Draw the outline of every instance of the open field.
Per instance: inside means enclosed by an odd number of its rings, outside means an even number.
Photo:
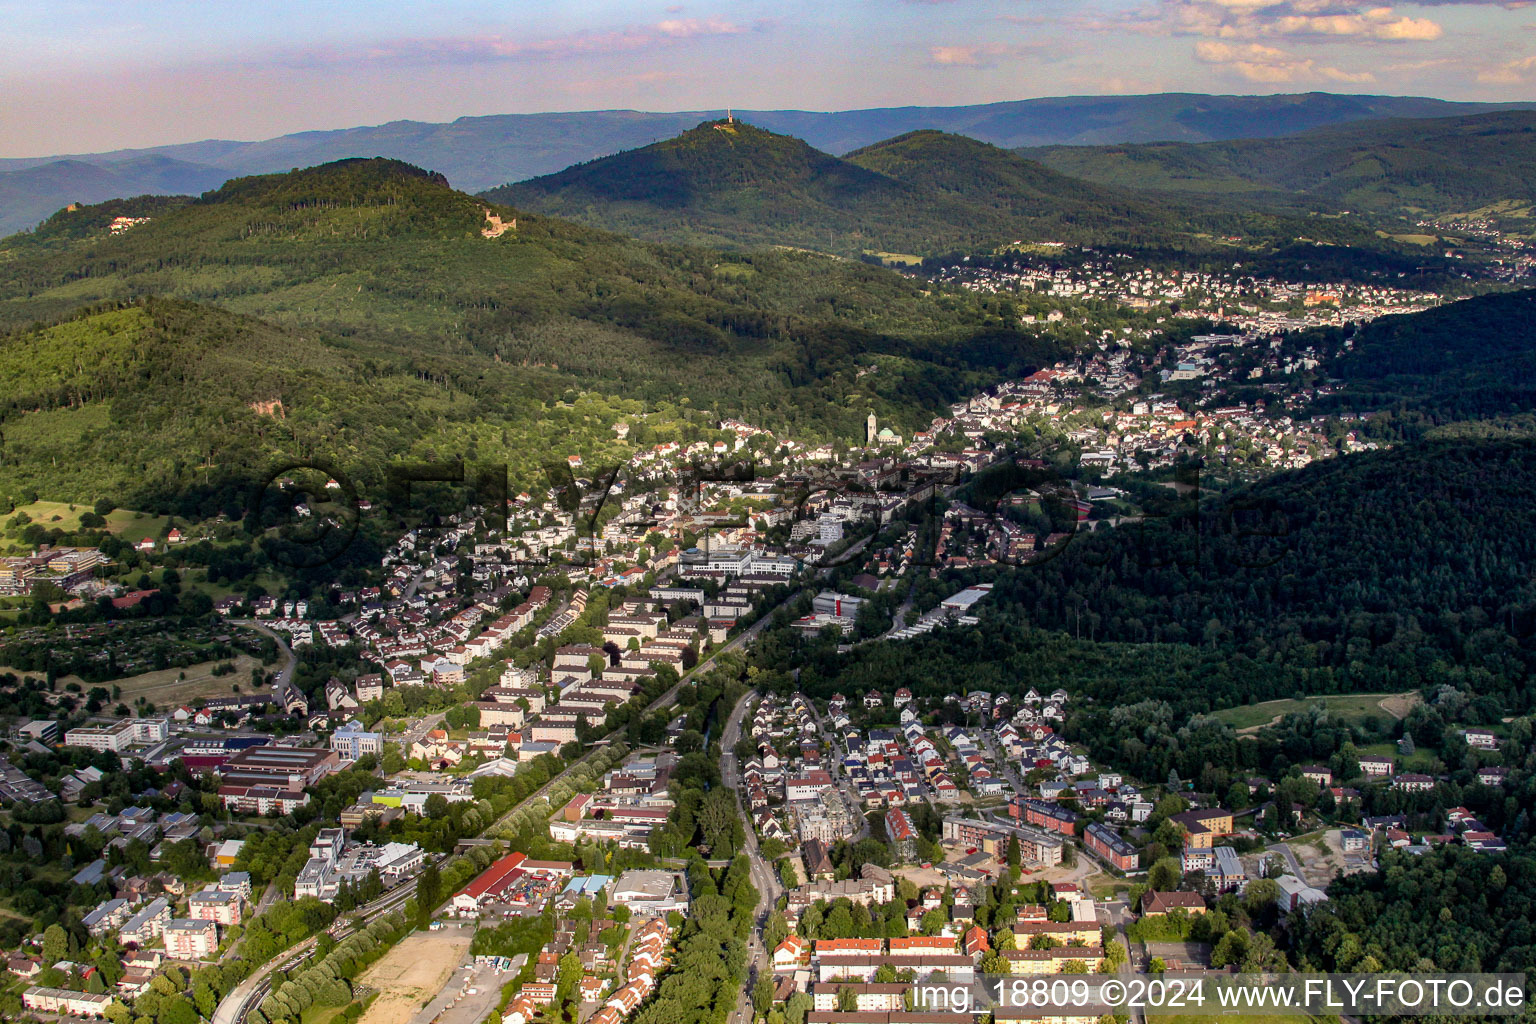
[[[239,684],[245,693],[252,692],[250,675],[252,668],[260,667],[260,660],[241,653],[233,659],[235,672],[220,676],[212,676],[212,669],[228,661],[211,661],[189,666],[184,669],[168,669],[148,672],[115,682],[122,690],[121,700],[130,704],[140,696],[159,706],[184,703],[203,697],[230,695],[233,684]],[[186,679],[177,678],[184,672]]]
[[[207,579],[207,570],[199,567],[187,567],[180,570],[184,589],[195,590],[205,593],[215,601],[225,597],[234,596],[243,597],[249,586],[244,584],[237,589],[226,582],[209,583]],[[254,582],[271,594],[281,594],[288,586],[282,577],[264,570],[256,575]]]
[[[418,931],[405,938],[365,972],[358,980],[381,993],[361,1018],[358,1024],[408,1024],[420,1009],[437,996],[469,949],[473,933],[455,928],[438,931]]]
[[[146,537],[158,537],[168,522],[167,518],[124,509],[116,509],[104,517],[107,523],[107,530],[130,542],[135,542]],[[51,529],[56,527],[68,531],[78,530],[80,514],[92,511],[91,505],[76,504],[72,511],[68,503],[41,500],[31,504],[18,506],[12,514],[23,512],[34,522]]]
[[[231,686],[238,683],[246,694],[252,692],[250,674],[252,668],[260,666],[260,660],[242,653],[234,658],[235,673],[215,677],[211,671],[218,665],[227,663],[230,659],[204,662],[185,667],[157,670],[115,680],[92,684],[74,675],[59,676],[60,686],[75,683],[87,691],[97,685],[109,690],[114,686],[120,687],[120,701],[130,705],[140,696],[159,707],[168,707],[194,701],[200,698],[231,695]],[[19,676],[28,674],[0,665],[0,674],[12,672]],[[184,673],[186,678],[178,678]]]
[[[920,266],[922,262],[922,256],[912,254],[867,250],[865,254],[874,256],[887,265],[909,267]]]
[[[301,1013],[300,1024],[327,1024],[349,1007],[345,1006],[324,1007],[312,1006]],[[363,995],[364,1000],[372,998],[375,994]]]
[[[1230,708],[1215,712],[1214,716],[1234,726],[1239,732],[1252,731],[1278,722],[1284,716],[1317,708],[1325,709],[1332,715],[1348,719],[1385,714],[1398,719],[1402,719],[1419,700],[1418,694],[1411,691],[1406,693],[1351,694],[1275,700],[1256,704]]]

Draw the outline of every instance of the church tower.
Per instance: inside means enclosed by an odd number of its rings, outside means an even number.
[[[877,422],[876,415],[871,411],[868,416],[866,422],[866,446],[872,446],[875,444],[877,435]]]

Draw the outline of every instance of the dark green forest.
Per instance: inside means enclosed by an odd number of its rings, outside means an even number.
[[[945,572],[950,584],[991,581],[993,594],[975,608],[983,621],[974,629],[943,630],[902,643],[864,645],[840,656],[833,643],[774,634],[763,664],[799,667],[801,687],[816,695],[904,686],[932,698],[963,689],[1018,690],[1060,686],[1106,706],[1151,699],[1166,702],[1178,719],[1226,707],[1303,694],[1391,691],[1446,685],[1490,699],[1507,714],[1531,709],[1536,653],[1536,444],[1484,441],[1424,444],[1324,461],[1217,497],[1170,504],[1161,519],[1075,535],[1054,555],[1022,567]]]
[[[1320,411],[1391,412],[1400,422],[1399,430],[1426,429],[1461,420],[1488,420],[1522,416],[1536,410],[1536,289],[1475,297],[1416,314],[1384,317],[1358,327],[1306,333],[1293,339],[1294,345],[1312,345],[1330,356],[1321,368],[1322,379],[1342,382],[1343,388],[1331,388],[1314,403]]]
[[[1536,643],[1536,444],[1512,442],[1435,442],[1323,461],[1207,501],[1192,501],[1163,518],[1074,536],[1057,557],[1022,571],[997,573],[992,600],[1026,624],[1104,641],[1170,643],[1223,651],[1260,662],[1280,662],[1326,681],[1312,692],[1407,688],[1446,683],[1505,701],[1511,709],[1529,709]]]
[[[0,491],[45,487],[50,495],[154,508],[191,486],[208,486],[275,456],[330,455],[366,470],[398,456],[538,463],[562,445],[596,455],[619,410],[706,423],[733,414],[810,439],[859,436],[868,410],[908,430],[986,382],[1033,371],[1075,343],[1075,329],[1041,337],[1021,333],[1010,305],[956,291],[926,291],[919,282],[864,264],[791,251],[737,254],[659,247],[496,206],[510,231],[483,238],[488,204],[449,189],[438,176],[395,162],[374,159],[236,181],[193,202],[155,201],[128,207],[153,218],[116,236],[99,230],[123,206],[62,212],[36,233],[8,238],[0,284],[0,431],[6,445]],[[597,405],[571,416],[585,394]]]
[[[1477,972],[1528,972],[1536,967],[1536,859],[1528,852],[1492,857],[1451,845],[1420,857],[1387,853],[1380,873],[1361,873],[1342,878],[1329,887],[1330,901],[1307,916],[1294,918],[1294,943],[1302,969],[1369,972],[1379,970]]]

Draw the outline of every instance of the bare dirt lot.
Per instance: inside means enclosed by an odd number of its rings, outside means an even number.
[[[363,974],[359,981],[381,993],[360,1018],[359,1024],[408,1024],[422,1006],[438,995],[468,951],[473,934],[471,930],[447,929],[441,931],[412,933]]]

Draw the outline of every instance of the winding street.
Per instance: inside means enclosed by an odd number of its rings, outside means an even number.
[[[296,668],[297,659],[286,638],[261,622],[249,619],[229,619],[229,624],[250,629],[273,639],[284,660],[283,667],[278,671],[273,683],[274,695],[280,702],[283,698],[283,693],[290,683]]]

